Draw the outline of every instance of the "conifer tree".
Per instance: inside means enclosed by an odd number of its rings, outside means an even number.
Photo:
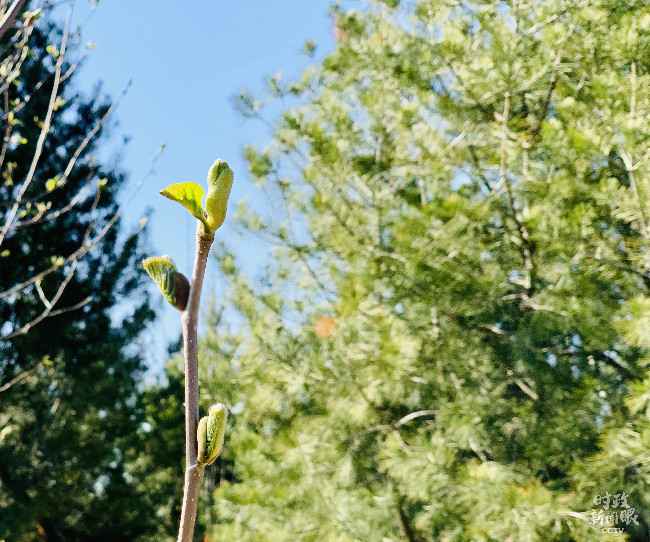
[[[491,1],[385,0],[332,9],[337,39],[335,50],[294,81],[270,80],[270,94],[292,103],[275,123],[274,138],[267,147],[246,149],[251,177],[273,196],[275,214],[241,208],[240,224],[274,248],[273,260],[259,280],[245,277],[226,248],[220,254],[221,268],[232,284],[232,296],[223,303],[237,308],[244,325],[212,327],[202,344],[202,382],[212,382],[204,401],[228,398],[232,413],[224,455],[226,472],[215,493],[210,534],[217,540],[266,541],[438,540],[443,541],[540,541],[647,540],[650,535],[650,394],[649,359],[650,285],[648,195],[650,191],[650,9],[646,2],[614,0]],[[264,117],[264,100],[243,94],[239,103],[247,117]]]

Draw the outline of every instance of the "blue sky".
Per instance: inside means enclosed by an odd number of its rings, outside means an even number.
[[[125,207],[126,223],[135,224],[149,206],[153,209],[150,230],[151,245],[159,254],[169,254],[187,275],[190,271],[194,230],[193,220],[178,206],[157,194],[169,182],[192,180],[203,182],[209,165],[217,158],[227,159],[237,174],[231,202],[245,200],[254,205],[261,196],[247,177],[241,151],[246,143],[263,144],[269,140],[268,130],[257,122],[243,120],[232,108],[231,96],[244,88],[254,90],[262,89],[264,77],[279,72],[288,77],[296,76],[312,61],[300,52],[306,40],[313,39],[318,45],[319,56],[332,49],[333,43],[332,27],[328,15],[329,0],[195,0],[191,2],[142,0],[102,0],[94,11],[86,0],[77,0],[75,9],[74,24],[82,24],[83,41],[95,45],[76,83],[89,92],[98,81],[102,81],[104,90],[116,98],[131,78],[134,82],[115,115],[120,125],[114,132],[115,143],[123,136],[131,137],[120,162],[132,179],[124,194],[128,196],[151,167],[152,160],[163,144],[167,146],[156,165],[155,172]],[[178,335],[178,313],[162,304],[156,294],[155,304],[161,310],[161,322],[144,337],[154,353],[150,362],[161,367],[167,342]],[[253,251],[248,243],[237,242],[235,235],[226,225],[219,233],[253,272],[257,260],[264,256]],[[212,263],[208,276],[204,302],[224,288]]]

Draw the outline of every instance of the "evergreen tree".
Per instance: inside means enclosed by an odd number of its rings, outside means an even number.
[[[294,82],[270,79],[271,95],[295,101],[277,121],[272,142],[264,149],[246,149],[252,179],[264,185],[286,216],[241,209],[241,223],[274,248],[273,261],[259,281],[244,277],[232,255],[223,249],[218,259],[232,286],[231,302],[243,319],[241,327],[213,326],[203,341],[204,401],[228,399],[233,411],[226,443],[224,478],[216,491],[210,533],[215,540],[286,541],[426,540],[455,541],[539,541],[648,540],[650,519],[649,240],[650,10],[646,2],[616,0],[493,1],[368,1],[358,9],[335,8],[336,50]],[[262,102],[243,94],[239,104],[248,117],[264,116]],[[622,535],[602,531],[622,528]]]
[[[137,338],[153,317],[139,264],[144,255],[142,227],[129,232],[118,216],[118,194],[127,180],[117,161],[97,158],[108,131],[110,101],[98,91],[88,98],[75,89],[73,66],[80,59],[71,34],[66,56],[60,67],[60,85],[49,132],[32,179],[0,248],[0,539],[15,541],[150,540],[160,527],[156,514],[164,499],[176,497],[157,493],[149,477],[162,475],[156,464],[140,456],[153,447],[145,427],[146,411],[139,385],[145,366]],[[0,226],[4,226],[35,157],[55,82],[63,32],[45,17],[35,26],[35,15],[28,13],[3,37],[2,116],[4,138],[0,190]],[[40,318],[47,304],[42,298],[54,305],[44,318]],[[168,456],[181,474],[181,461]],[[55,300],[55,293],[67,279],[67,285]],[[31,279],[48,270],[37,282]],[[66,170],[76,155],[74,167]]]

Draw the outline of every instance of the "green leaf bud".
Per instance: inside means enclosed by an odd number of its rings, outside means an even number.
[[[190,285],[186,277],[181,273],[176,270],[176,267],[171,258],[167,256],[159,256],[145,259],[142,263],[143,267],[152,280],[155,282],[163,295],[171,305],[182,311],[186,308],[189,295]]]
[[[209,170],[207,181],[208,181],[208,189],[206,202],[207,224],[210,230],[214,232],[222,225],[225,220],[228,201],[234,178],[233,172],[225,161],[221,160],[216,160]]]
[[[179,203],[189,211],[191,215],[203,222],[207,228],[206,214],[203,208],[202,203],[204,195],[204,188],[198,184],[190,181],[186,182],[174,183],[164,188],[159,194]]]
[[[227,418],[227,409],[222,403],[213,404],[209,409],[208,416],[203,417],[199,422],[197,430],[197,442],[198,446],[197,459],[198,464],[203,465],[210,465],[215,462],[222,451],[223,447]]]

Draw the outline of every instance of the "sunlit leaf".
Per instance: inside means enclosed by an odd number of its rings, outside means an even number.
[[[169,185],[159,193],[160,194],[183,205],[194,217],[206,223],[205,212],[202,205],[202,201],[204,196],[204,189],[198,184],[194,182],[181,182]]]

